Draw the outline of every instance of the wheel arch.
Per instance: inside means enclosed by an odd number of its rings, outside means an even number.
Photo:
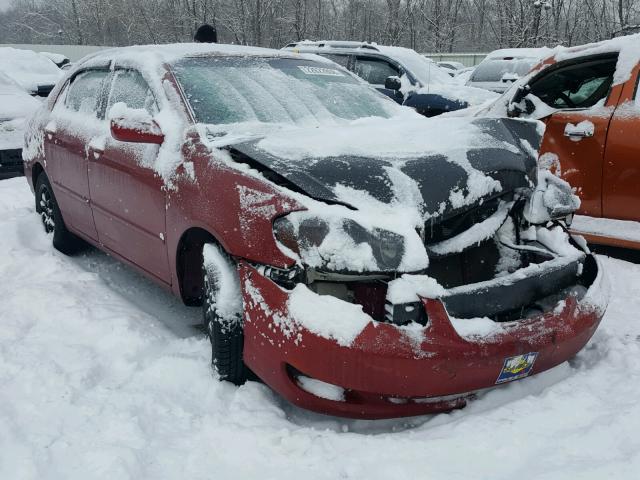
[[[44,169],[41,163],[39,162],[35,162],[31,169],[31,178],[34,189],[37,183],[38,178],[43,172],[44,174]]]
[[[186,305],[193,306],[198,306],[202,304],[203,280],[201,272],[203,259],[202,253],[203,247],[206,243],[213,243],[221,247],[221,244],[212,233],[203,228],[197,227],[191,227],[183,232],[177,245],[176,252],[176,271],[181,299]]]

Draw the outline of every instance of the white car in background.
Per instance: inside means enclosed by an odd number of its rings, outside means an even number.
[[[444,70],[451,76],[454,77],[457,71],[465,68],[465,65],[463,63],[455,61],[440,61],[436,64]]]
[[[479,64],[471,75],[466,85],[472,87],[480,88],[496,92],[502,94],[517,80],[528,73],[534,65],[550,54],[550,49],[546,48],[516,48],[514,49],[504,49],[493,51]]]
[[[23,142],[25,124],[28,119],[42,103],[26,93],[22,87],[4,73],[0,72],[0,179],[21,175],[23,171],[23,164],[21,154]]]
[[[25,50],[8,47],[4,47],[0,49],[0,71],[10,78],[24,89],[28,94],[46,97],[56,83],[65,73],[49,58],[39,53],[29,50]]]

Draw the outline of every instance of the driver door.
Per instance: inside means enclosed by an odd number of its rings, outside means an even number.
[[[165,241],[165,218],[166,210],[164,182],[153,168],[158,154],[159,145],[122,142],[108,136],[93,139],[89,146],[89,183],[94,218],[100,241],[108,249],[124,258],[156,279],[168,284],[171,278]],[[157,114],[157,105],[153,94],[147,83],[138,71],[130,69],[116,69],[112,75],[105,115],[108,123],[110,108],[117,103],[123,103],[131,109],[145,109],[152,115]]]
[[[617,60],[617,55],[607,55],[594,58],[575,60],[558,64],[531,82],[531,93],[552,109],[553,113],[540,119],[546,122],[546,129],[540,150],[540,158],[553,164],[557,172],[575,188],[582,201],[579,213],[585,215],[596,217],[602,216],[602,196],[603,164],[608,128],[620,94],[620,88],[611,88]]]

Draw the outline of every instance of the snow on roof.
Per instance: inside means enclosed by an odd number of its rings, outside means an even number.
[[[173,62],[181,58],[193,56],[247,56],[292,57],[291,52],[259,47],[252,47],[236,45],[201,43],[178,43],[174,44],[152,45],[139,45],[102,50],[86,57],[79,63],[92,62],[98,62],[107,60],[124,61],[138,61],[147,65],[152,64],[159,65]],[[314,56],[314,61],[319,58]]]
[[[549,58],[553,57],[556,62],[591,55],[595,55],[609,53],[619,53],[613,85],[617,85],[626,82],[630,77],[633,70],[640,61],[640,34],[634,34],[603,41],[569,48],[558,46],[550,52]]]
[[[549,55],[553,50],[546,47],[542,47],[540,48],[514,48],[494,50],[487,55],[486,59],[491,59],[511,57],[518,58],[533,58],[542,59]]]

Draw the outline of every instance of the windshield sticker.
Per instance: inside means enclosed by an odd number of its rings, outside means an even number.
[[[343,74],[337,70],[330,68],[319,67],[307,66],[300,66],[299,64],[298,68],[306,74],[309,75],[316,75],[333,76],[344,77],[344,74]]]
[[[504,360],[504,364],[496,382],[498,384],[519,379],[528,376],[532,369],[538,354],[537,352],[531,352],[526,354],[509,357]]]

